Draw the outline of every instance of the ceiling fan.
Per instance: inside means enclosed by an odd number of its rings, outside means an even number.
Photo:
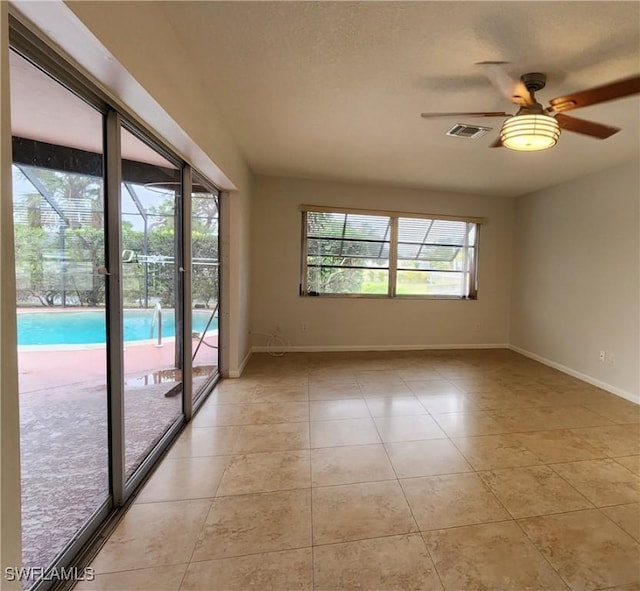
[[[490,147],[504,147],[521,151],[533,151],[546,149],[555,145],[559,137],[561,129],[578,133],[600,139],[605,139],[617,133],[621,129],[565,115],[565,111],[597,104],[631,95],[640,93],[640,76],[635,76],[600,86],[551,99],[548,107],[544,108],[535,98],[535,93],[546,86],[546,74],[534,72],[522,75],[517,82],[502,67],[503,62],[480,62],[491,82],[512,102],[521,107],[515,115],[504,112],[474,112],[422,113],[421,116],[426,119],[449,117],[509,117],[502,125],[499,138]]]

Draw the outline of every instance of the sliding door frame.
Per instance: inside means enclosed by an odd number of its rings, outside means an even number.
[[[121,273],[121,201],[120,197],[121,173],[120,149],[121,145],[121,117],[116,111],[110,109],[105,118],[104,146],[105,160],[105,209],[107,296],[106,300],[107,336],[107,352],[108,416],[110,487],[114,505],[121,506],[125,500],[125,468],[124,398],[123,321]]]
[[[149,477],[153,469],[194,413],[204,402],[220,376],[221,339],[218,340],[218,370],[206,384],[200,396],[194,401],[192,387],[192,275],[191,200],[194,169],[133,115],[118,106],[103,92],[55,51],[49,44],[14,15],[9,14],[10,50],[15,51],[101,113],[103,117],[103,156],[105,264],[98,272],[105,275],[105,293],[107,377],[107,407],[109,492],[107,497],[49,566],[62,567],[77,566],[79,561],[84,561],[102,541],[103,530],[111,524],[131,502],[138,489]],[[127,481],[125,466],[124,344],[122,271],[121,188],[122,184],[121,129],[127,129],[175,163],[181,171],[180,189],[176,193],[176,244],[175,261],[177,281],[176,300],[176,326],[181,325],[182,343],[177,350],[182,382],[182,412]],[[198,170],[197,174],[218,194],[218,283],[219,319],[223,316],[226,306],[223,293],[223,243],[220,228],[223,223],[223,193]],[[32,591],[44,591],[55,585],[51,582],[41,581],[32,586]]]

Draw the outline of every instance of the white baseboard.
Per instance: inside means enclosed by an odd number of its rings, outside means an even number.
[[[278,347],[256,346],[252,347],[252,352],[258,353],[265,352],[284,353],[289,352],[293,353],[298,352],[346,352],[351,351],[355,352],[360,351],[409,351],[459,349],[508,349],[509,345],[505,343],[496,343],[494,344],[439,344],[417,345],[339,345],[329,346],[325,345],[313,346],[299,346],[295,345],[286,347]]]
[[[565,373],[616,395],[620,397],[640,405],[640,396],[636,395],[632,393],[604,382],[593,377],[526,350],[514,345],[509,345],[509,348],[513,351]]]
[[[239,378],[242,374],[246,366],[250,359],[254,349],[250,349],[238,368],[234,370],[230,370],[227,377],[230,378]]]

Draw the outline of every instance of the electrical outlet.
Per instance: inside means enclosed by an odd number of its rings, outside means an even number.
[[[603,350],[602,349],[599,353],[599,359],[601,362],[605,362],[606,360],[606,352]]]

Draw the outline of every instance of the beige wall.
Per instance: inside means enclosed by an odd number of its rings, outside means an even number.
[[[513,201],[508,199],[482,197],[441,192],[343,183],[256,176],[254,182],[252,217],[252,331],[272,333],[280,328],[294,347],[311,349],[350,348],[356,349],[508,344]],[[488,217],[488,223],[481,230],[479,258],[479,297],[477,301],[443,300],[386,300],[358,298],[319,298],[299,297],[301,233],[301,216],[297,206],[307,204]],[[265,337],[253,334],[253,346],[265,346]],[[308,331],[301,332],[302,322],[308,323]]]
[[[640,192],[639,167],[637,162],[566,183],[517,199],[511,341],[513,345],[602,383],[618,393],[639,401],[640,243]],[[600,349],[615,356],[615,365],[598,361]]]
[[[21,565],[20,495],[19,417],[18,404],[14,267],[13,248],[13,224],[11,190],[11,140],[9,87],[7,2],[0,2],[0,192],[2,196],[0,203],[0,410],[0,431],[1,443],[0,466],[0,553],[1,560],[0,589],[20,589],[20,583],[8,583],[3,576],[5,567]]]
[[[224,231],[222,238],[223,266],[221,289],[223,296],[223,316],[221,326],[223,331],[221,365],[224,377],[239,377],[251,353],[250,330],[250,270],[251,262],[250,258],[251,190],[246,190],[228,196],[224,201],[222,218]]]

